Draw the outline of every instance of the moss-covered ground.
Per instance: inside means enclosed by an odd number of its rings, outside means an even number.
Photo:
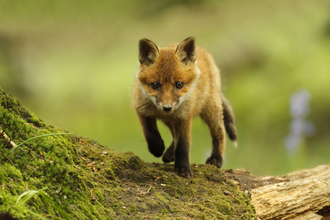
[[[92,140],[75,135],[51,136],[32,140],[13,150],[13,147],[3,135],[6,134],[14,143],[18,144],[30,138],[40,135],[54,133],[65,133],[66,131],[47,124],[21,105],[18,100],[8,94],[0,88],[0,128],[3,132],[0,137],[0,213],[7,212],[20,219],[37,219],[30,211],[50,219],[213,219],[256,219],[255,211],[250,202],[250,198],[228,179],[224,177],[224,171],[213,166],[192,164],[194,179],[185,179],[173,174],[173,164],[145,163],[132,152],[119,153]],[[46,201],[44,196],[36,195],[25,204],[16,204],[18,196],[27,190],[38,190],[48,186],[48,189],[40,193],[46,193],[52,199]],[[66,214],[59,212],[58,205]]]

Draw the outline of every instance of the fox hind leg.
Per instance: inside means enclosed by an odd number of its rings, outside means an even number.
[[[174,157],[174,151],[175,149],[174,140],[173,140],[170,146],[165,152],[162,158],[163,162],[166,163],[174,162],[175,158]]]
[[[169,128],[173,139],[171,144],[167,150],[165,152],[162,158],[163,162],[166,163],[174,162],[175,154],[175,128],[172,121],[163,120],[163,121],[168,127]]]
[[[174,161],[174,172],[178,175],[187,178],[192,178],[193,174],[190,167],[189,156],[189,151],[191,139],[192,118],[178,121],[175,122],[171,121],[162,121],[170,128],[173,138],[173,140],[170,146],[165,153],[163,157],[163,162],[170,162]]]
[[[217,168],[221,168],[223,164],[225,149],[225,129],[223,117],[222,112],[222,107],[221,102],[210,101],[206,107],[205,107],[200,116],[201,116],[202,120],[208,125],[212,139],[212,151],[211,155],[206,161],[207,164],[209,164],[219,167]]]

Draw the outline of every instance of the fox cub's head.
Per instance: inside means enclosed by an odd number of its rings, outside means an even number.
[[[140,67],[137,73],[137,77],[141,84],[141,88],[144,93],[156,106],[159,110],[170,113],[176,110],[180,105],[183,102],[188,98],[194,88],[195,83],[200,73],[196,63],[196,52],[195,39],[191,37],[185,40],[175,47],[172,45],[165,47],[158,48],[154,43],[146,39],[141,39],[139,43],[139,55]]]

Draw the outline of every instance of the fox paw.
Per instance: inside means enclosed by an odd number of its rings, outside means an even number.
[[[193,174],[190,168],[190,166],[188,167],[178,166],[177,168],[176,166],[174,172],[178,175],[185,178],[189,179],[189,178],[193,177]]]
[[[160,157],[162,156],[165,149],[164,143],[162,139],[149,139],[148,142],[148,148],[150,153],[151,153],[156,157]]]
[[[218,157],[213,156],[209,157],[206,161],[206,164],[210,164],[215,166],[219,168],[221,168],[223,164],[223,160],[221,156],[216,156]]]
[[[170,148],[167,149],[162,158],[163,162],[166,163],[174,162],[175,158],[174,153],[174,149],[170,147]]]

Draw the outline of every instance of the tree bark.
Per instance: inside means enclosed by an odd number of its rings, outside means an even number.
[[[230,170],[226,172],[226,176],[233,180],[243,190],[250,194],[252,203],[254,206],[259,219],[265,220],[272,219],[285,219],[296,220],[300,219],[321,220],[330,219],[330,186],[329,182],[330,176],[330,165],[324,165],[311,169],[301,170],[290,173],[284,176],[254,176],[245,170]]]

